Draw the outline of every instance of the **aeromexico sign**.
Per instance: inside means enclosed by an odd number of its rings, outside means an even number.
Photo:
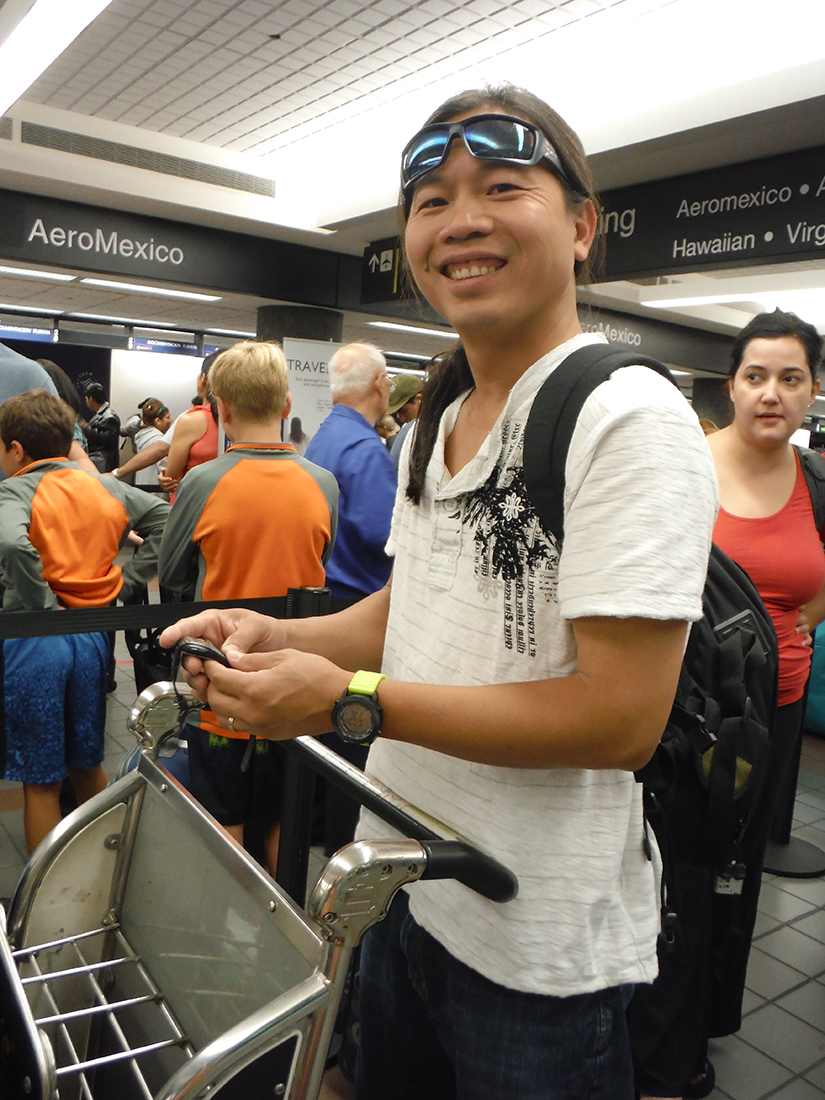
[[[343,281],[342,263],[357,267],[358,260],[317,248],[214,228],[0,189],[0,258],[138,278],[154,278],[212,289],[251,294],[264,298],[335,307]]]
[[[825,258],[825,147],[819,147],[615,190],[602,193],[604,212],[600,227],[606,238],[606,272],[608,280],[656,275]]]
[[[97,225],[93,231],[55,225],[47,226],[43,218],[36,217],[27,237],[27,242],[40,241],[44,245],[56,250],[65,248],[67,252],[76,249],[81,253],[95,252],[158,265],[169,263],[175,266],[183,264],[185,257],[184,249],[179,246],[155,241],[154,237],[141,240],[121,234],[116,230],[105,231]]]

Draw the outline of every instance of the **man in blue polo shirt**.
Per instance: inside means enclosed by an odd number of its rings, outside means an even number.
[[[373,425],[387,413],[391,386],[384,357],[376,347],[368,344],[350,344],[341,348],[330,360],[329,369],[333,409],[309,443],[305,457],[333,473],[340,488],[338,530],[335,546],[326,568],[326,582],[333,596],[354,599],[366,596],[382,588],[389,579],[392,562],[383,550],[389,535],[396,486],[396,474],[388,452]]]

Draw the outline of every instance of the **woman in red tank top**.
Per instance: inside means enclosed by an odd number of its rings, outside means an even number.
[[[810,630],[825,617],[825,557],[814,522],[811,502],[797,453],[788,440],[801,426],[820,386],[816,378],[822,351],[822,340],[816,330],[793,315],[777,311],[755,317],[736,339],[728,388],[735,416],[731,425],[708,437],[718,476],[721,508],[714,531],[714,541],[749,573],[773,620],[779,643],[779,699],[781,720],[787,719],[785,708],[800,710],[811,661]]]
[[[217,457],[219,440],[217,408],[213,400],[208,400],[208,370],[218,353],[214,353],[204,359],[197,383],[198,393],[204,403],[190,409],[180,417],[176,425],[165,471],[159,480],[163,489],[174,493],[178,484],[188,470]]]
[[[779,645],[779,704],[772,732],[768,779],[751,827],[749,872],[736,910],[742,940],[733,948],[731,938],[721,940],[737,957],[728,961],[724,1006],[708,1004],[712,989],[713,952],[720,950],[715,934],[717,917],[722,927],[731,915],[702,893],[712,890],[712,879],[679,865],[681,897],[693,891],[692,905],[682,908],[683,945],[672,958],[662,960],[660,976],[631,1024],[638,1079],[645,1081],[641,1098],[678,1096],[691,1100],[711,1095],[716,1074],[707,1058],[707,1036],[728,1033],[727,1023],[741,1008],[750,941],[756,915],[763,855],[785,777],[792,787],[796,776],[789,766],[798,756],[804,716],[804,696],[811,658],[810,629],[825,618],[825,559],[800,461],[789,439],[800,427],[820,387],[816,377],[822,354],[822,340],[814,328],[792,315],[777,311],[755,317],[735,341],[727,390],[733,407],[733,423],[707,437],[717,471],[721,507],[713,533],[714,542],[749,574],[775,624]],[[674,1093],[672,1081],[689,1080]],[[656,1092],[649,1091],[652,1080],[663,1082]]]

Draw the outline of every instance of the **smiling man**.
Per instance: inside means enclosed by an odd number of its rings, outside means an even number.
[[[341,738],[372,741],[368,771],[508,865],[519,876],[519,896],[508,904],[493,905],[453,881],[417,883],[366,936],[362,962],[359,1100],[441,1100],[516,1097],[522,1100],[631,1100],[633,1084],[624,1012],[633,984],[655,976],[659,870],[644,837],[640,790],[631,773],[651,757],[669,715],[689,622],[698,619],[716,502],[711,460],[695,416],[673,385],[642,366],[618,370],[585,403],[568,455],[564,544],[542,528],[524,485],[522,438],[530,407],[545,378],[574,350],[601,337],[582,334],[576,310],[576,276],[584,278],[598,218],[590,173],[578,138],[548,105],[520,89],[468,91],[446,102],[403,151],[401,204],[408,264],[420,291],[460,334],[461,346],[431,370],[412,447],[402,455],[390,546],[396,557],[390,587],[335,617],[281,623],[243,612],[207,613],[167,630],[164,645],[195,632],[223,646],[234,668],[188,661],[188,676],[218,714],[243,720],[262,737],[321,734],[333,720]],[[372,694],[369,729],[348,726],[349,700]],[[389,827],[364,814],[361,835],[386,835]]]

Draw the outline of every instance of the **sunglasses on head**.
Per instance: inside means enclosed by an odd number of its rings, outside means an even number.
[[[419,131],[406,146],[402,154],[401,175],[402,190],[408,201],[415,184],[426,174],[438,167],[447,157],[453,137],[460,136],[468,152],[475,158],[524,167],[533,167],[544,160],[563,185],[572,192],[587,197],[587,192],[580,186],[574,186],[554,149],[536,126],[520,118],[503,114],[485,113],[457,122],[432,124]]]

